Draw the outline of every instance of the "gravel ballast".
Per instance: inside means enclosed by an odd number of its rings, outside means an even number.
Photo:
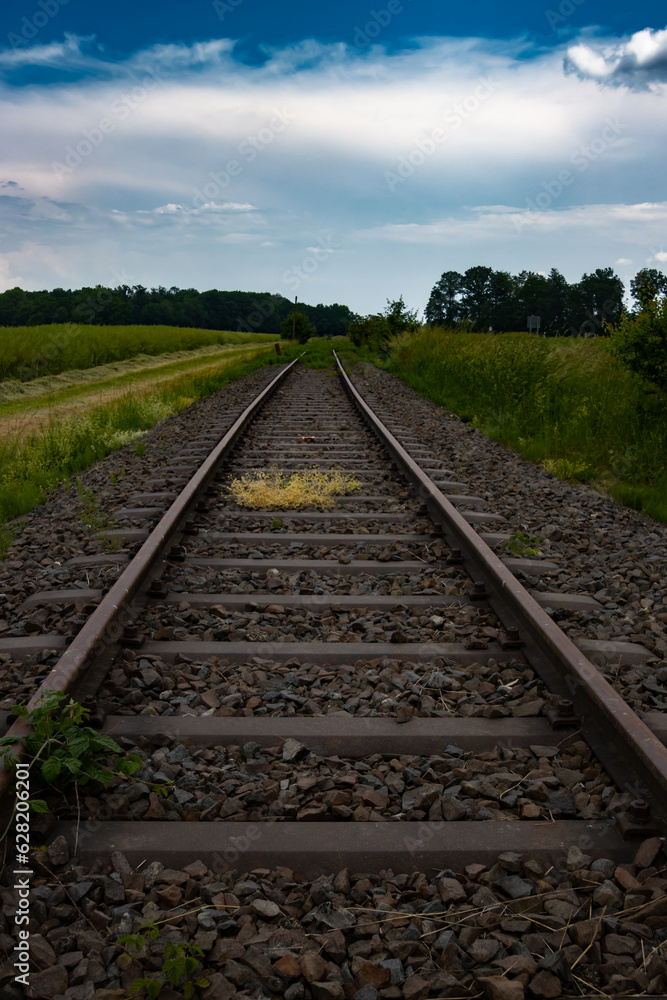
[[[598,856],[584,834],[554,865],[500,850],[495,864],[416,872],[334,870],[314,881],[292,867],[245,870],[242,845],[237,857],[170,870],[147,857],[135,870],[120,851],[89,868],[72,857],[62,836],[33,853],[31,920],[34,969],[28,994],[68,1000],[126,1000],[135,977],[159,975],[167,942],[202,948],[201,968],[209,983],[194,994],[207,1000],[284,997],[288,1000],[412,1000],[476,996],[496,1000],[598,995],[660,995],[667,990],[667,859],[663,840],[652,836],[628,850],[628,865]],[[171,600],[152,599],[136,621],[148,648],[123,649],[97,695],[102,709],[135,725],[144,716],[158,720],[197,717],[262,720],[303,717],[406,723],[410,720],[535,720],[558,701],[517,651],[501,650],[502,624],[488,606],[461,604],[473,584],[397,474],[383,471],[368,434],[350,434],[366,444],[364,487],[338,504],[332,517],[312,509],[312,520],[280,512],[248,512],[211,494],[196,516],[200,533],[184,537],[185,561],[171,560],[163,578]],[[617,788],[585,743],[569,730],[529,746],[502,742],[483,753],[448,743],[425,755],[322,756],[296,741],[195,746],[164,736],[119,738],[122,750],[140,755],[142,768],[133,779],[115,777],[106,793],[94,783],[57,808],[60,819],[80,821],[83,836],[109,817],[128,821],[250,824],[262,832],[284,822],[407,824],[423,823],[546,824],[571,819],[611,826],[636,795],[635,789]],[[479,532],[528,531],[559,570],[523,572],[522,581],[532,591],[590,594],[602,605],[597,611],[547,610],[572,638],[623,639],[643,644],[653,656],[647,664],[599,667],[632,708],[664,712],[667,689],[667,604],[660,586],[667,554],[667,530],[585,488],[561,483],[428,402],[382,371],[364,367],[353,376],[381,417],[402,426],[420,463],[461,479],[461,510],[503,515],[508,523],[476,520]],[[74,635],[101,597],[88,594],[66,604],[23,607],[27,598],[43,589],[107,590],[124,567],[113,556],[129,557],[201,457],[187,442],[216,425],[223,430],[275,372],[263,372],[225,389],[220,401],[204,400],[145,435],[146,453],[140,460],[131,448],[111,456],[80,477],[114,518],[110,533],[96,537],[80,522],[78,493],[60,489],[28,517],[0,571],[0,638]],[[0,652],[0,708],[28,698],[58,659],[47,647],[24,663]],[[16,898],[11,871],[3,874],[0,934],[7,957],[14,948]],[[333,401],[342,393],[335,382],[311,372],[295,372],[295,393]],[[260,418],[226,470],[231,479],[259,447],[270,418]],[[159,923],[159,937],[134,958],[118,938],[138,932],[146,920]],[[318,461],[338,460],[323,418],[313,430]],[[216,656],[167,652],[169,641],[219,643]],[[7,960],[0,969],[0,995],[19,1000]],[[265,643],[269,653],[224,653],[225,643]],[[405,653],[408,644],[438,643],[429,663]],[[321,560],[330,570],[280,568],[280,560]],[[334,663],[308,656],[309,643],[332,644]],[[368,654],[340,662],[345,643],[368,644]],[[253,560],[258,568],[205,566],[214,559]],[[381,535],[377,542],[345,544],[345,533]],[[375,642],[400,646],[400,655],[375,655]],[[391,563],[420,562],[419,568],[394,574]],[[308,538],[332,530],[341,536],[328,544]],[[420,535],[419,540],[382,540],[381,534]],[[370,597],[393,599],[380,607],[363,607]],[[241,541],[233,536],[250,532],[272,537]],[[428,605],[400,603],[411,596],[428,598]],[[215,605],[194,599],[204,594],[220,595]],[[358,561],[374,563],[367,572],[353,572]],[[183,995],[164,988],[161,1000]],[[281,533],[299,534],[285,545]]]

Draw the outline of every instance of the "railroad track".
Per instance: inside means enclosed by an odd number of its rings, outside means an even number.
[[[178,872],[200,865],[214,873],[286,870],[325,884],[318,906],[345,890],[345,878],[330,886],[326,878],[345,871],[380,878],[440,874],[438,904],[427,912],[441,914],[466,896],[461,883],[486,873],[495,899],[478,900],[478,911],[529,913],[549,871],[610,873],[623,865],[634,880],[638,846],[644,871],[652,870],[667,820],[667,725],[659,712],[639,720],[596,668],[606,661],[644,662],[651,654],[631,642],[571,642],[547,611],[591,605],[591,597],[526,591],[515,574],[538,575],[553,568],[547,560],[499,557],[492,549],[508,538],[506,524],[424,445],[388,421],[383,424],[338,363],[338,378],[288,365],[216,443],[213,431],[188,444],[131,504],[114,512],[121,540],[142,546],[134,557],[112,552],[72,560],[72,574],[114,564],[120,574],[108,592],[80,586],[30,595],[25,609],[95,608],[75,636],[40,632],[0,641],[0,652],[29,657],[53,650],[59,658],[33,698],[46,689],[67,691],[88,704],[106,733],[143,756],[139,784],[116,783],[105,803],[92,795],[47,831],[62,859],[72,855],[87,869],[123,857],[128,884],[145,862]],[[329,510],[247,510],[227,495],[230,480],[260,467],[343,469],[362,484]],[[635,908],[653,932],[667,910],[645,894]],[[582,995],[582,984],[552,963],[539,972]],[[356,931],[329,907],[328,931]],[[525,969],[509,982],[517,999],[532,978]],[[382,973],[376,981],[388,996],[408,996]],[[303,979],[272,976],[276,996]],[[430,975],[431,995],[455,995],[449,987]],[[479,979],[489,996],[501,987],[492,973]],[[478,967],[499,959],[479,946]],[[546,914],[546,927],[562,927],[559,915]],[[7,773],[0,778],[7,803],[12,787]],[[568,946],[587,950],[583,933]],[[169,912],[165,893],[153,911]],[[355,995],[322,989],[312,996]],[[180,493],[172,488],[182,475],[188,479]],[[165,798],[148,790],[162,784]]]

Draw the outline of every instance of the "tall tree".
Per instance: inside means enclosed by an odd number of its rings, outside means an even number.
[[[432,290],[425,311],[426,322],[429,326],[440,325],[447,327],[453,327],[460,319],[460,304],[459,297],[463,287],[463,276],[458,272],[450,270],[443,273],[441,277]]]
[[[575,292],[580,320],[580,333],[587,333],[598,336],[606,333],[606,324],[614,324],[618,322],[623,312],[623,301],[624,287],[621,280],[610,267],[597,269],[589,274],[584,274],[581,280],[575,288]]]
[[[657,296],[661,294],[667,294],[667,275],[654,268],[643,268],[631,279],[630,288],[633,296],[640,310],[645,309],[649,303],[654,302]]]
[[[489,298],[489,326],[495,331],[507,331],[514,328],[513,322],[515,310],[516,294],[516,281],[509,272],[501,271],[493,271],[488,280]]]
[[[493,268],[480,265],[467,269],[463,276],[462,287],[463,292],[462,303],[462,314],[481,331],[487,329],[491,322],[492,315],[491,308],[492,303],[491,294],[491,277],[493,273]]]

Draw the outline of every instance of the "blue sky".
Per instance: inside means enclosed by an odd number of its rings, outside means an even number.
[[[627,284],[641,266],[667,268],[667,193],[665,189],[667,46],[664,6],[581,0],[503,5],[476,2],[439,5],[420,0],[340,1],[336,6],[240,0],[93,5],[79,0],[23,0],[4,14],[0,36],[0,117],[4,137],[0,171],[0,289],[132,284],[272,291],[311,302],[344,302],[359,312],[377,311],[401,293],[412,308],[422,309],[441,272],[481,264],[513,271],[561,269],[571,282],[597,267],[613,266]]]

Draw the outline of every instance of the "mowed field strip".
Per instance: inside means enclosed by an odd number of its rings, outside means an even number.
[[[142,356],[81,371],[76,371],[40,378],[24,384],[10,379],[0,384],[0,438],[7,440],[24,437],[47,426],[54,421],[59,423],[66,419],[123,396],[130,390],[136,395],[149,396],[157,387],[183,376],[209,372],[242,358],[249,359],[274,350],[273,345],[264,342],[242,345],[212,345],[190,351],[180,351],[153,357]]]

